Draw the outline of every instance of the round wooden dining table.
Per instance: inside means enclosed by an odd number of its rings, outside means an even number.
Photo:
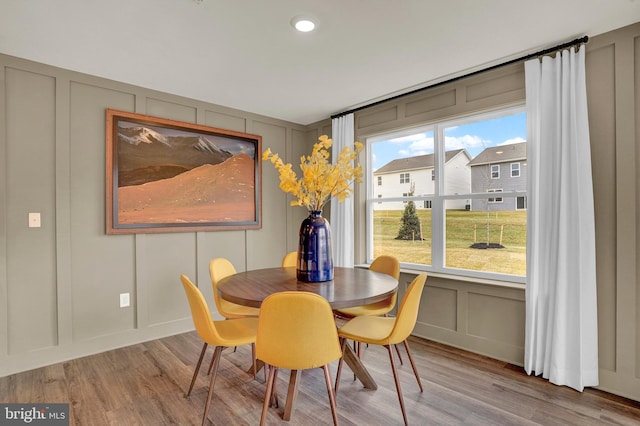
[[[271,294],[284,291],[305,291],[315,293],[324,297],[333,309],[337,309],[364,305],[382,301],[390,297],[397,291],[398,281],[389,275],[363,268],[356,268],[334,267],[334,280],[325,282],[311,283],[297,281],[296,267],[276,267],[235,273],[221,280],[217,286],[218,292],[223,299],[238,304],[259,308],[263,300]],[[377,389],[376,383],[349,345],[345,346],[344,361],[352,370],[366,389]],[[284,416],[285,420],[289,420],[296,392],[296,385],[299,372],[291,373],[290,384]]]
[[[220,295],[223,299],[238,304],[259,308],[263,300],[271,294],[284,291],[303,291],[315,293],[325,298],[333,309],[338,309],[364,305],[382,301],[392,296],[397,290],[398,283],[396,279],[386,274],[363,268],[334,267],[334,279],[330,281],[314,283],[301,282],[297,280],[295,267],[276,267],[271,268],[239,272],[220,280],[217,287]]]

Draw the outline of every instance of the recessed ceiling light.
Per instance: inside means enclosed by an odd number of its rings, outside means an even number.
[[[301,32],[309,32],[315,29],[317,25],[316,21],[310,17],[304,16],[295,16],[291,21],[292,26],[297,30]]]

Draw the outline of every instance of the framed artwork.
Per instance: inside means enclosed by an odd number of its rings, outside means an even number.
[[[106,114],[106,234],[113,234],[211,231],[261,228],[261,136],[127,112],[107,109]]]

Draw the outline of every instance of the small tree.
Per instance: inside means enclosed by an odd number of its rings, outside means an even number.
[[[408,201],[404,210],[398,235],[395,239],[408,240],[422,239],[420,221],[416,211],[415,205],[413,201]],[[409,192],[409,196],[413,196],[415,187],[414,182],[411,185],[411,191]]]

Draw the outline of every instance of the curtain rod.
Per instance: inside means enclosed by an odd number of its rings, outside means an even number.
[[[536,57],[542,56],[577,45],[588,43],[588,36],[586,36],[549,48],[514,59],[463,75],[424,87],[400,94],[365,105],[332,115],[331,119],[338,118],[348,114],[353,113],[397,99],[450,83],[485,72],[526,60]]]

